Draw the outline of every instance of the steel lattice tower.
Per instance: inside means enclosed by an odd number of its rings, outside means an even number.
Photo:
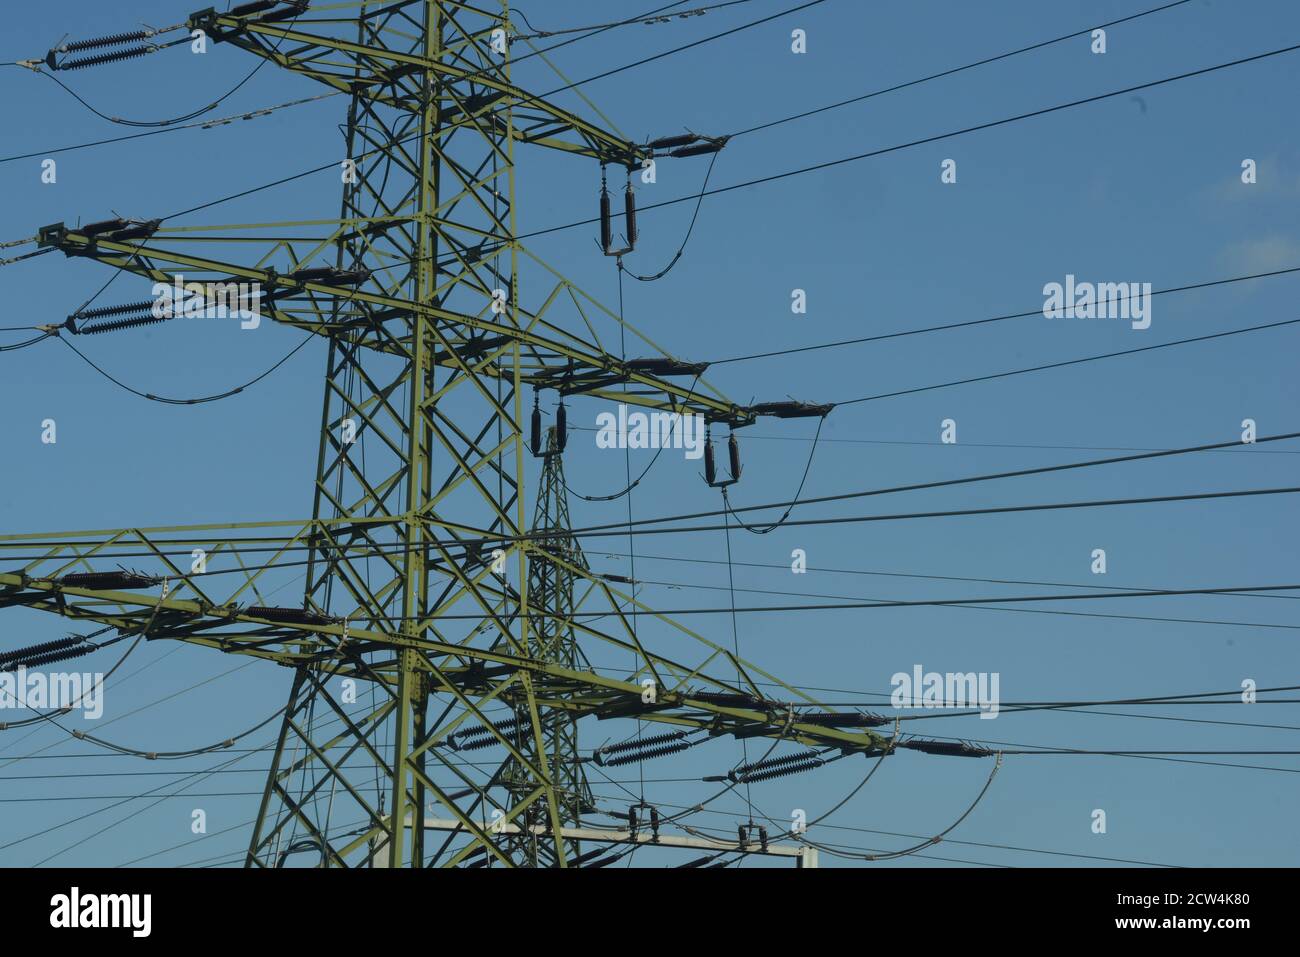
[[[526,499],[525,391],[533,390],[704,418],[737,430],[763,415],[824,415],[829,407],[735,405],[699,379],[704,364],[680,361],[625,325],[651,357],[626,360],[602,344],[597,323],[617,332],[620,319],[517,240],[516,153],[550,148],[589,164],[633,169],[656,154],[512,85],[507,2],[492,11],[453,0],[364,2],[354,19],[311,18],[307,4],[277,0],[194,14],[188,26],[341,92],[348,100],[344,195],[338,219],[209,228],[123,221],[42,228],[40,244],[156,281],[259,283],[264,315],[329,343],[311,519],[0,537],[0,560],[45,542],[43,557],[0,573],[0,606],[19,605],[139,634],[275,661],[293,672],[291,689],[247,857],[249,867],[313,861],[325,866],[568,865],[577,844],[561,837],[592,801],[575,755],[581,718],[638,719],[713,736],[753,737],[870,754],[890,750],[892,741],[856,724],[805,711],[814,700],[681,624],[660,616],[589,569],[569,529],[559,455],[547,456],[531,529]],[[306,587],[301,606],[271,607],[259,593],[281,565],[306,557]],[[229,590],[186,563],[195,549],[212,565],[232,557],[244,580]],[[638,666],[616,675],[589,666],[579,645],[636,657]],[[630,609],[657,629],[654,648],[623,612]],[[484,744],[505,752],[486,767],[468,759]],[[120,571],[122,553],[137,555],[143,571]],[[422,824],[435,811],[451,823],[440,830]],[[642,697],[646,680],[659,692],[649,704]]]
[[[543,469],[531,528],[541,552],[530,562],[528,591],[531,605],[539,614],[532,615],[529,656],[574,671],[591,669],[579,646],[572,620],[577,609],[574,591],[576,576],[571,567],[590,573],[580,546],[571,534],[567,485],[556,430],[548,430]],[[545,760],[552,770],[562,826],[580,827],[582,815],[592,813],[596,806],[580,761],[577,718],[566,709],[543,707],[540,713]],[[530,830],[509,840],[518,856],[534,866],[552,866],[559,860],[552,842],[540,840]],[[509,757],[500,776],[516,804],[533,785],[525,764]],[[530,727],[528,712],[519,708],[514,716],[517,748],[536,763],[542,762],[527,734],[518,731]],[[530,828],[546,824],[535,815],[524,817]],[[571,857],[579,854],[578,841],[571,841],[566,851]]]

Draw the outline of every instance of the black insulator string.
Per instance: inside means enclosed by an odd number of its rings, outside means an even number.
[[[156,121],[137,121],[107,115],[94,107],[73,90],[51,73],[40,70],[34,71],[53,80],[81,104],[97,116],[113,124],[142,128],[163,128],[190,121],[213,110],[245,85],[270,61],[270,57],[264,56],[256,66],[228,91],[207,105],[182,116]],[[154,46],[154,50],[160,50],[168,47],[191,42],[189,35],[177,40]],[[277,53],[284,39],[282,35],[270,49],[271,54]],[[297,23],[301,13],[295,16],[286,29],[291,31]]]
[[[666,266],[658,272],[652,275],[646,276],[639,275],[625,269],[622,264],[622,256],[618,257],[619,268],[625,271],[634,279],[644,282],[653,282],[665,276],[676,264],[682,256],[690,239],[699,214],[703,199],[708,189],[708,185],[715,163],[721,151],[717,151],[712,154],[687,231],[678,249]]]
[[[804,488],[817,446],[818,440],[825,420],[824,416],[819,420],[800,483],[793,498],[783,514],[777,521],[762,528],[746,524],[734,511],[729,500],[727,487],[723,487],[721,491],[724,504],[724,511],[736,518],[740,527],[754,534],[765,535],[782,526],[788,519],[799,502],[799,498]]]

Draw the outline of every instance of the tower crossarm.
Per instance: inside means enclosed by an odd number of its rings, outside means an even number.
[[[444,128],[461,124],[488,133],[512,136],[516,141],[527,142],[630,167],[654,156],[651,150],[622,138],[508,82],[496,66],[476,67],[468,55],[456,62],[428,57],[414,51],[389,48],[378,42],[360,42],[354,37],[331,36],[324,32],[336,21],[287,19],[293,7],[267,13],[220,13],[210,8],[193,14],[189,20],[190,30],[201,29],[215,42],[226,42],[342,92],[358,95],[396,109],[419,114],[427,107],[430,93],[436,96]],[[505,65],[505,59],[492,53],[506,42],[508,24],[503,19],[495,29],[462,33],[459,42],[465,54],[473,47],[477,60]],[[405,9],[413,0],[397,0],[362,22],[376,39],[401,28]],[[420,87],[430,73],[442,81],[432,92]],[[514,124],[501,123],[499,112],[508,108],[514,112]],[[303,17],[311,15],[303,4]]]
[[[698,381],[708,363],[689,363],[667,357],[626,360],[605,351],[598,342],[566,331],[543,315],[519,309],[520,325],[515,324],[508,313],[494,314],[487,296],[482,314],[465,314],[388,293],[372,276],[346,287],[263,266],[247,266],[164,247],[156,240],[139,242],[92,235],[60,222],[41,228],[39,242],[72,257],[92,259],[170,287],[175,282],[218,290],[208,304],[220,299],[221,288],[248,284],[260,290],[255,307],[273,321],[325,337],[353,336],[362,347],[408,359],[413,354],[409,318],[419,313],[431,318],[431,362],[460,373],[512,380],[517,362],[520,382],[539,388],[553,388],[563,395],[582,394],[648,408],[701,415],[711,422],[725,422],[736,428],[754,423],[758,415]]]

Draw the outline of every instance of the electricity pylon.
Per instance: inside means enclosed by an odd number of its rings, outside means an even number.
[[[532,606],[529,655],[535,660],[551,663],[572,671],[590,670],[573,628],[575,575],[569,567],[590,571],[580,546],[572,535],[560,437],[555,428],[549,429],[531,531],[540,550],[529,564],[529,599]],[[517,736],[516,747],[534,762],[551,766],[561,826],[567,829],[580,827],[582,815],[594,812],[597,808],[580,759],[577,716],[564,708],[544,707],[539,712],[544,756],[537,753],[530,736],[519,731],[531,727],[530,716],[520,707],[509,721]],[[515,857],[535,866],[553,866],[558,860],[551,845],[539,841],[530,828],[547,823],[537,814],[524,814],[524,828],[509,841]],[[508,756],[501,777],[513,803],[519,803],[534,786],[526,765]],[[567,842],[566,856],[571,859],[580,855],[578,842]]]
[[[867,754],[889,752],[892,740],[866,729],[866,716],[812,711],[814,700],[679,623],[660,617],[587,567],[561,520],[557,457],[530,530],[525,499],[524,391],[530,387],[744,427],[762,413],[787,417],[828,411],[795,403],[736,406],[700,379],[704,366],[675,359],[627,326],[651,357],[628,359],[603,346],[597,327],[622,322],[517,240],[516,149],[538,147],[632,171],[656,154],[512,85],[508,3],[495,12],[451,0],[363,2],[355,18],[311,18],[306,3],[264,0],[223,12],[197,12],[188,26],[335,89],[348,98],[342,213],[335,219],[205,229],[126,220],[41,229],[40,244],[159,282],[258,283],[265,316],[324,339],[329,345],[310,520],[0,536],[0,557],[22,555],[22,568],[0,572],[0,607],[19,605],[139,634],[275,661],[294,675],[246,862],[253,867],[313,861],[323,866],[569,865],[575,845],[561,835],[584,813],[589,796],[574,756],[580,719],[634,718],[666,725],[667,752],[721,736],[754,737]],[[271,606],[262,590],[305,565],[307,582],[300,607]],[[591,665],[577,644],[622,656],[620,671]],[[472,759],[482,741],[504,750],[504,759],[483,765]],[[451,825],[435,832],[423,824],[426,810],[450,815]],[[242,580],[219,595],[221,565]],[[64,657],[90,649],[74,637],[61,646]],[[98,311],[122,316],[149,304]]]

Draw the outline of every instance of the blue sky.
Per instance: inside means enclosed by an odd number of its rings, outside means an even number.
[[[1045,283],[1079,279],[1174,286],[1300,265],[1300,132],[1293,120],[1299,52],[1125,96],[706,199],[683,258],[663,281],[626,286],[626,318],[675,355],[704,361],[1040,308]],[[309,516],[325,348],[314,342],[246,394],[200,407],[163,407],[118,390],[55,341],[0,355],[0,529],[29,532]],[[1100,699],[1298,685],[1294,632],[1289,597],[1192,596],[1034,604],[1026,609],[1254,623],[1208,624],[937,607],[741,615],[740,652],[788,681],[843,699],[884,701],[897,670],[998,672],[1004,701]],[[1094,363],[846,406],[826,419],[804,492],[812,496],[1097,458],[1109,449],[1173,448],[1236,439],[1246,417],[1265,435],[1298,431],[1295,326]],[[1295,583],[1296,501],[1284,495],[1104,509],[786,528],[764,536],[732,533],[737,605],[798,602],[781,592],[873,599],[937,599],[1059,593],[1063,589],[832,572],[826,569],[1168,589]],[[1155,2],[827,3],[581,88],[629,137],[731,132],[1131,14]],[[1289,756],[1205,758],[1264,770],[1109,756],[1009,756],[983,802],[941,848],[881,866],[1098,864],[1100,860],[958,844],[962,841],[1186,866],[1295,865],[1298,759]],[[732,141],[713,167],[715,188],[890,146],[1283,47],[1300,37],[1300,8],[1283,0],[1196,2],[1110,29],[1103,56],[1084,37]],[[223,126],[65,152],[56,148],[133,132],[97,118],[48,79],[14,67],[0,69],[0,242],[23,238],[49,222],[159,216],[339,158],[341,97]],[[205,808],[213,836],[146,861],[164,865],[237,858],[255,809],[266,755],[255,753],[176,798],[108,804],[218,763],[213,756],[171,765],[100,754],[49,727],[0,733],[1,843],[0,863],[113,865],[191,840],[190,811]],[[856,346],[720,365],[707,378],[732,399],[833,402],[1295,318],[1295,278],[1281,277],[1155,298],[1151,327],[1036,317]],[[276,667],[154,642],[125,664],[95,734],[151,751],[196,747],[244,730],[283,704],[290,675]],[[916,733],[1072,749],[1296,750],[1297,705],[1239,705],[945,717],[910,722]],[[806,508],[804,518],[1292,486],[1297,447],[1291,442]],[[258,375],[300,341],[290,329],[176,325],[78,341],[86,355],[137,390],[170,396],[217,393]],[[951,824],[985,783],[990,762],[899,754],[817,834],[831,843],[892,850]],[[220,44],[200,58],[182,48],[65,77],[100,112],[142,121],[188,113],[225,92],[257,62]],[[0,62],[39,56],[56,41],[183,21],[190,9],[173,1],[73,2],[16,7],[0,40]],[[637,538],[636,573],[646,602],[672,608],[726,605],[725,539],[718,533]],[[553,54],[566,76],[578,79],[794,5],[761,0],[666,25],[622,27]],[[61,321],[109,278],[107,268],[52,255],[0,268],[5,326]],[[519,151],[519,228],[525,233],[594,216],[598,172],[589,162]],[[776,420],[742,433],[745,475],[732,494],[737,505],[790,499],[803,473],[815,422]],[[338,210],[338,178],[327,172],[186,217],[188,226],[324,218]],[[752,788],[753,805],[780,822],[798,807],[815,817],[853,789],[865,769],[850,760]],[[667,452],[632,495],[637,518],[720,507],[694,463]],[[536,237],[527,245],[605,303],[617,302],[616,274],[583,227]],[[729,738],[645,767],[646,797],[667,806],[705,793],[698,784],[654,782],[726,772],[740,752]],[[644,212],[629,270],[656,273],[680,245],[693,204]],[[624,460],[575,430],[565,462],[573,489],[596,496],[622,487]],[[228,116],[319,93],[318,86],[267,66],[211,115]],[[641,205],[697,192],[707,159],[661,163],[657,183],[640,187]],[[0,649],[63,635],[65,624],[10,609],[0,627]],[[592,23],[594,4],[560,2],[523,8],[539,30]],[[592,540],[592,567],[627,574],[627,539]],[[538,92],[563,85],[536,57],[519,66],[515,81]],[[579,526],[624,519],[622,502],[571,505]],[[101,303],[148,298],[144,281],[122,276]],[[729,646],[729,620],[712,614],[688,621]],[[601,405],[575,401],[570,424],[592,429]],[[642,5],[610,0],[594,20],[641,14]],[[628,795],[595,776],[596,793],[624,805]],[[40,159],[57,158],[58,183],[42,185]],[[1107,550],[1107,575],[1089,573],[1093,549]],[[790,314],[794,288],[807,290],[807,315]],[[942,420],[957,421],[957,444],[939,443]],[[58,421],[57,445],[40,443],[45,418]],[[1240,182],[1243,159],[1257,160],[1258,183]],[[793,28],[807,31],[807,53],[789,51]],[[807,574],[788,570],[795,548],[808,553]],[[957,161],[957,183],[940,183],[943,160]],[[1280,727],[1151,720],[1138,714]],[[1107,811],[1107,834],[1091,833],[1096,808]],[[559,102],[590,117],[571,91]],[[745,812],[735,794],[720,810]]]

